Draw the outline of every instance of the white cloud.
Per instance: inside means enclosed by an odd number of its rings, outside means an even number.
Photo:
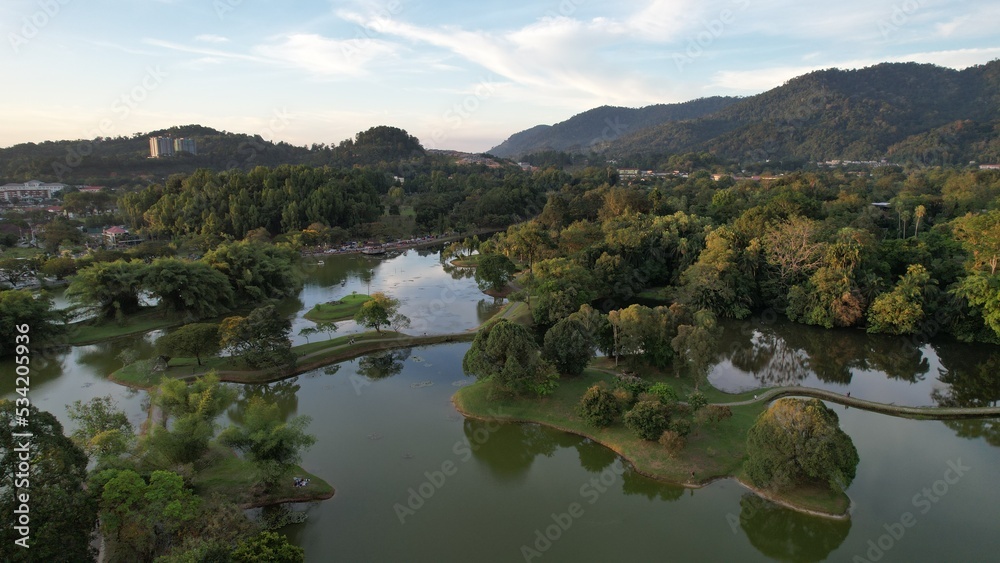
[[[545,17],[513,31],[470,31],[454,27],[423,27],[401,21],[397,18],[372,20],[358,13],[343,11],[339,15],[346,20],[365,27],[378,25],[378,32],[415,43],[444,49],[490,72],[504,77],[522,86],[534,89],[540,94],[559,95],[586,94],[593,99],[624,103],[628,100],[647,99],[652,95],[648,84],[625,70],[626,66],[602,59],[602,50],[633,41],[632,28],[622,22],[601,18],[583,21],[563,16]]]
[[[273,61],[297,67],[319,76],[329,77],[361,75],[365,73],[369,64],[377,59],[394,54],[397,49],[396,45],[377,39],[331,39],[315,34],[291,34],[281,38],[276,42],[255,47],[254,52]]]
[[[202,34],[195,37],[195,40],[200,42],[213,43],[217,44],[220,43],[225,43],[229,41],[229,39],[225,37],[217,35],[209,34]]]

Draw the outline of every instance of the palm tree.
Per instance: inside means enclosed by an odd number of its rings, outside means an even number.
[[[915,210],[914,214],[915,216],[915,238],[918,232],[921,219],[926,215],[926,208],[922,205],[918,205]]]

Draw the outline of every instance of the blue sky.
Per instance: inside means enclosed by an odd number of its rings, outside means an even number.
[[[418,137],[426,147],[484,151],[516,132],[540,123],[555,123],[599,105],[639,106],[682,101],[710,95],[749,95],[768,90],[799,74],[822,68],[858,68],[884,61],[917,61],[962,68],[1000,58],[1000,2],[949,0],[844,0],[822,4],[769,0],[618,0],[485,1],[375,0],[4,0],[0,5],[0,68],[5,84],[0,92],[0,147],[30,141],[126,135],[191,123],[303,145],[338,142],[374,125],[398,125]]]

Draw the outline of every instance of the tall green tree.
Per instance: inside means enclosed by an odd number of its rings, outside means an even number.
[[[774,402],[757,420],[748,433],[745,469],[749,478],[755,485],[769,489],[780,490],[802,484],[823,483],[838,492],[846,489],[854,479],[859,459],[857,451],[850,437],[840,429],[837,415],[816,398],[808,400],[783,398]]]
[[[127,262],[123,260],[112,262],[99,262],[79,271],[69,285],[65,293],[67,298],[85,307],[93,310],[102,318],[125,322],[128,315],[137,312],[140,308],[140,295],[148,266],[140,261]]]
[[[892,291],[878,295],[868,310],[868,333],[911,334],[915,332],[925,315],[924,307],[925,293],[928,286],[936,283],[923,265],[915,264],[908,267],[907,272],[899,281]]]
[[[147,481],[132,469],[110,469],[100,472],[91,483],[99,491],[101,533],[107,542],[106,561],[114,562],[150,561],[169,547],[174,538],[182,535],[198,515],[201,499],[184,486],[183,478],[174,472],[154,470]]]
[[[373,328],[380,333],[382,327],[393,326],[395,325],[401,327],[409,325],[409,319],[398,312],[400,304],[399,300],[391,297],[382,292],[371,293],[371,299],[365,302],[353,318],[359,325],[369,328]]]
[[[121,456],[132,449],[135,441],[134,429],[126,414],[118,408],[114,399],[110,395],[101,397],[96,397],[85,403],[79,400],[68,406],[68,414],[77,426],[71,437],[74,443],[92,457],[100,461]]]
[[[479,257],[478,264],[475,273],[475,277],[477,284],[482,291],[491,290],[495,292],[503,290],[512,278],[516,268],[514,264],[505,256],[498,254],[484,254]]]
[[[143,282],[143,287],[158,298],[161,306],[172,312],[186,314],[196,319],[216,316],[228,310],[233,305],[233,291],[229,280],[223,273],[204,262],[182,260],[174,258],[161,258],[156,260],[146,269]]]
[[[527,329],[506,319],[500,320],[480,330],[477,334],[470,348],[463,358],[463,370],[466,374],[474,376],[478,379],[492,381],[494,394],[499,396],[506,395],[547,394],[554,388],[557,375],[552,367],[539,358],[537,346]]]
[[[708,310],[702,310],[694,314],[694,323],[677,326],[677,334],[671,341],[671,346],[675,352],[678,363],[686,369],[695,383],[695,391],[698,390],[700,382],[706,378],[716,356],[718,345],[718,329],[714,313]]]
[[[195,357],[198,365],[202,366],[201,357],[217,355],[221,348],[219,324],[210,323],[190,323],[176,329],[160,337],[156,342],[156,347],[160,354],[176,357]]]
[[[52,299],[45,292],[35,295],[31,290],[1,290],[0,295],[0,357],[14,354],[18,344],[27,345],[29,350],[36,350],[57,343],[65,333],[64,316],[53,308]]]
[[[152,402],[161,409],[167,419],[164,425],[154,425],[146,438],[153,450],[165,456],[168,460],[179,463],[189,463],[198,459],[207,451],[209,443],[216,430],[216,418],[236,399],[236,391],[230,387],[221,383],[214,372],[210,372],[189,384],[181,380],[165,378],[152,393]]]
[[[85,488],[87,473],[87,455],[64,434],[62,426],[54,415],[31,406],[20,405],[14,400],[0,400],[0,509],[7,520],[0,528],[0,552],[6,562],[65,562],[92,561],[96,555],[91,547],[91,533],[96,522],[97,508],[92,496]],[[27,535],[17,528],[18,512],[25,512],[22,504],[28,505]],[[27,458],[31,465],[27,478],[18,466]],[[30,434],[30,439],[13,434]]]
[[[246,365],[255,368],[290,366],[296,360],[291,350],[291,344],[288,337],[291,329],[291,322],[279,313],[272,304],[254,309],[247,317],[235,316],[224,319],[220,325],[220,341],[222,348],[229,350],[234,356],[239,356]]]
[[[298,254],[292,249],[255,241],[242,241],[225,244],[207,253],[203,258],[205,262],[225,275],[229,279],[236,303],[258,303],[271,299],[278,299],[294,296],[301,287],[301,279],[297,270]]]
[[[590,334],[582,322],[569,316],[559,321],[546,332],[542,349],[542,358],[552,364],[561,374],[574,376],[580,375],[594,356],[596,349],[595,335]]]
[[[257,469],[259,481],[268,489],[275,487],[300,460],[302,451],[315,443],[315,437],[306,433],[305,429],[311,419],[306,416],[298,416],[286,422],[277,405],[265,403],[262,399],[255,397],[250,400],[243,418],[243,426],[230,426],[219,435],[220,442],[241,452]]]

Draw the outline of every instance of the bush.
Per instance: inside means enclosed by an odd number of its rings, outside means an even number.
[[[686,418],[679,418],[675,419],[672,419],[669,425],[669,429],[680,436],[686,436],[690,434],[692,430],[692,424],[690,419]]]
[[[678,401],[678,395],[671,386],[663,382],[659,382],[649,387],[648,392],[649,393],[658,397],[661,402],[666,403],[672,403]]]
[[[578,414],[589,424],[598,427],[604,427],[609,426],[617,420],[621,412],[621,403],[613,394],[600,385],[594,385],[588,389],[580,401]]]
[[[637,400],[634,394],[627,390],[622,388],[617,388],[612,391],[613,396],[618,400],[622,411],[630,410]]]
[[[669,426],[669,418],[666,408],[657,401],[640,401],[629,411],[624,416],[625,425],[642,439],[652,441],[656,441]]]
[[[686,441],[685,437],[671,430],[666,430],[661,435],[658,441],[666,450],[672,456],[681,451],[686,445]]]
[[[650,386],[648,382],[634,375],[630,375],[616,374],[615,387],[627,390],[634,396],[636,396],[648,390]]]
[[[707,421],[713,423],[717,423],[728,419],[733,416],[732,410],[729,406],[721,405],[708,405],[702,413]]]
[[[708,405],[708,401],[704,394],[699,391],[695,391],[688,396],[688,403],[695,412]]]

